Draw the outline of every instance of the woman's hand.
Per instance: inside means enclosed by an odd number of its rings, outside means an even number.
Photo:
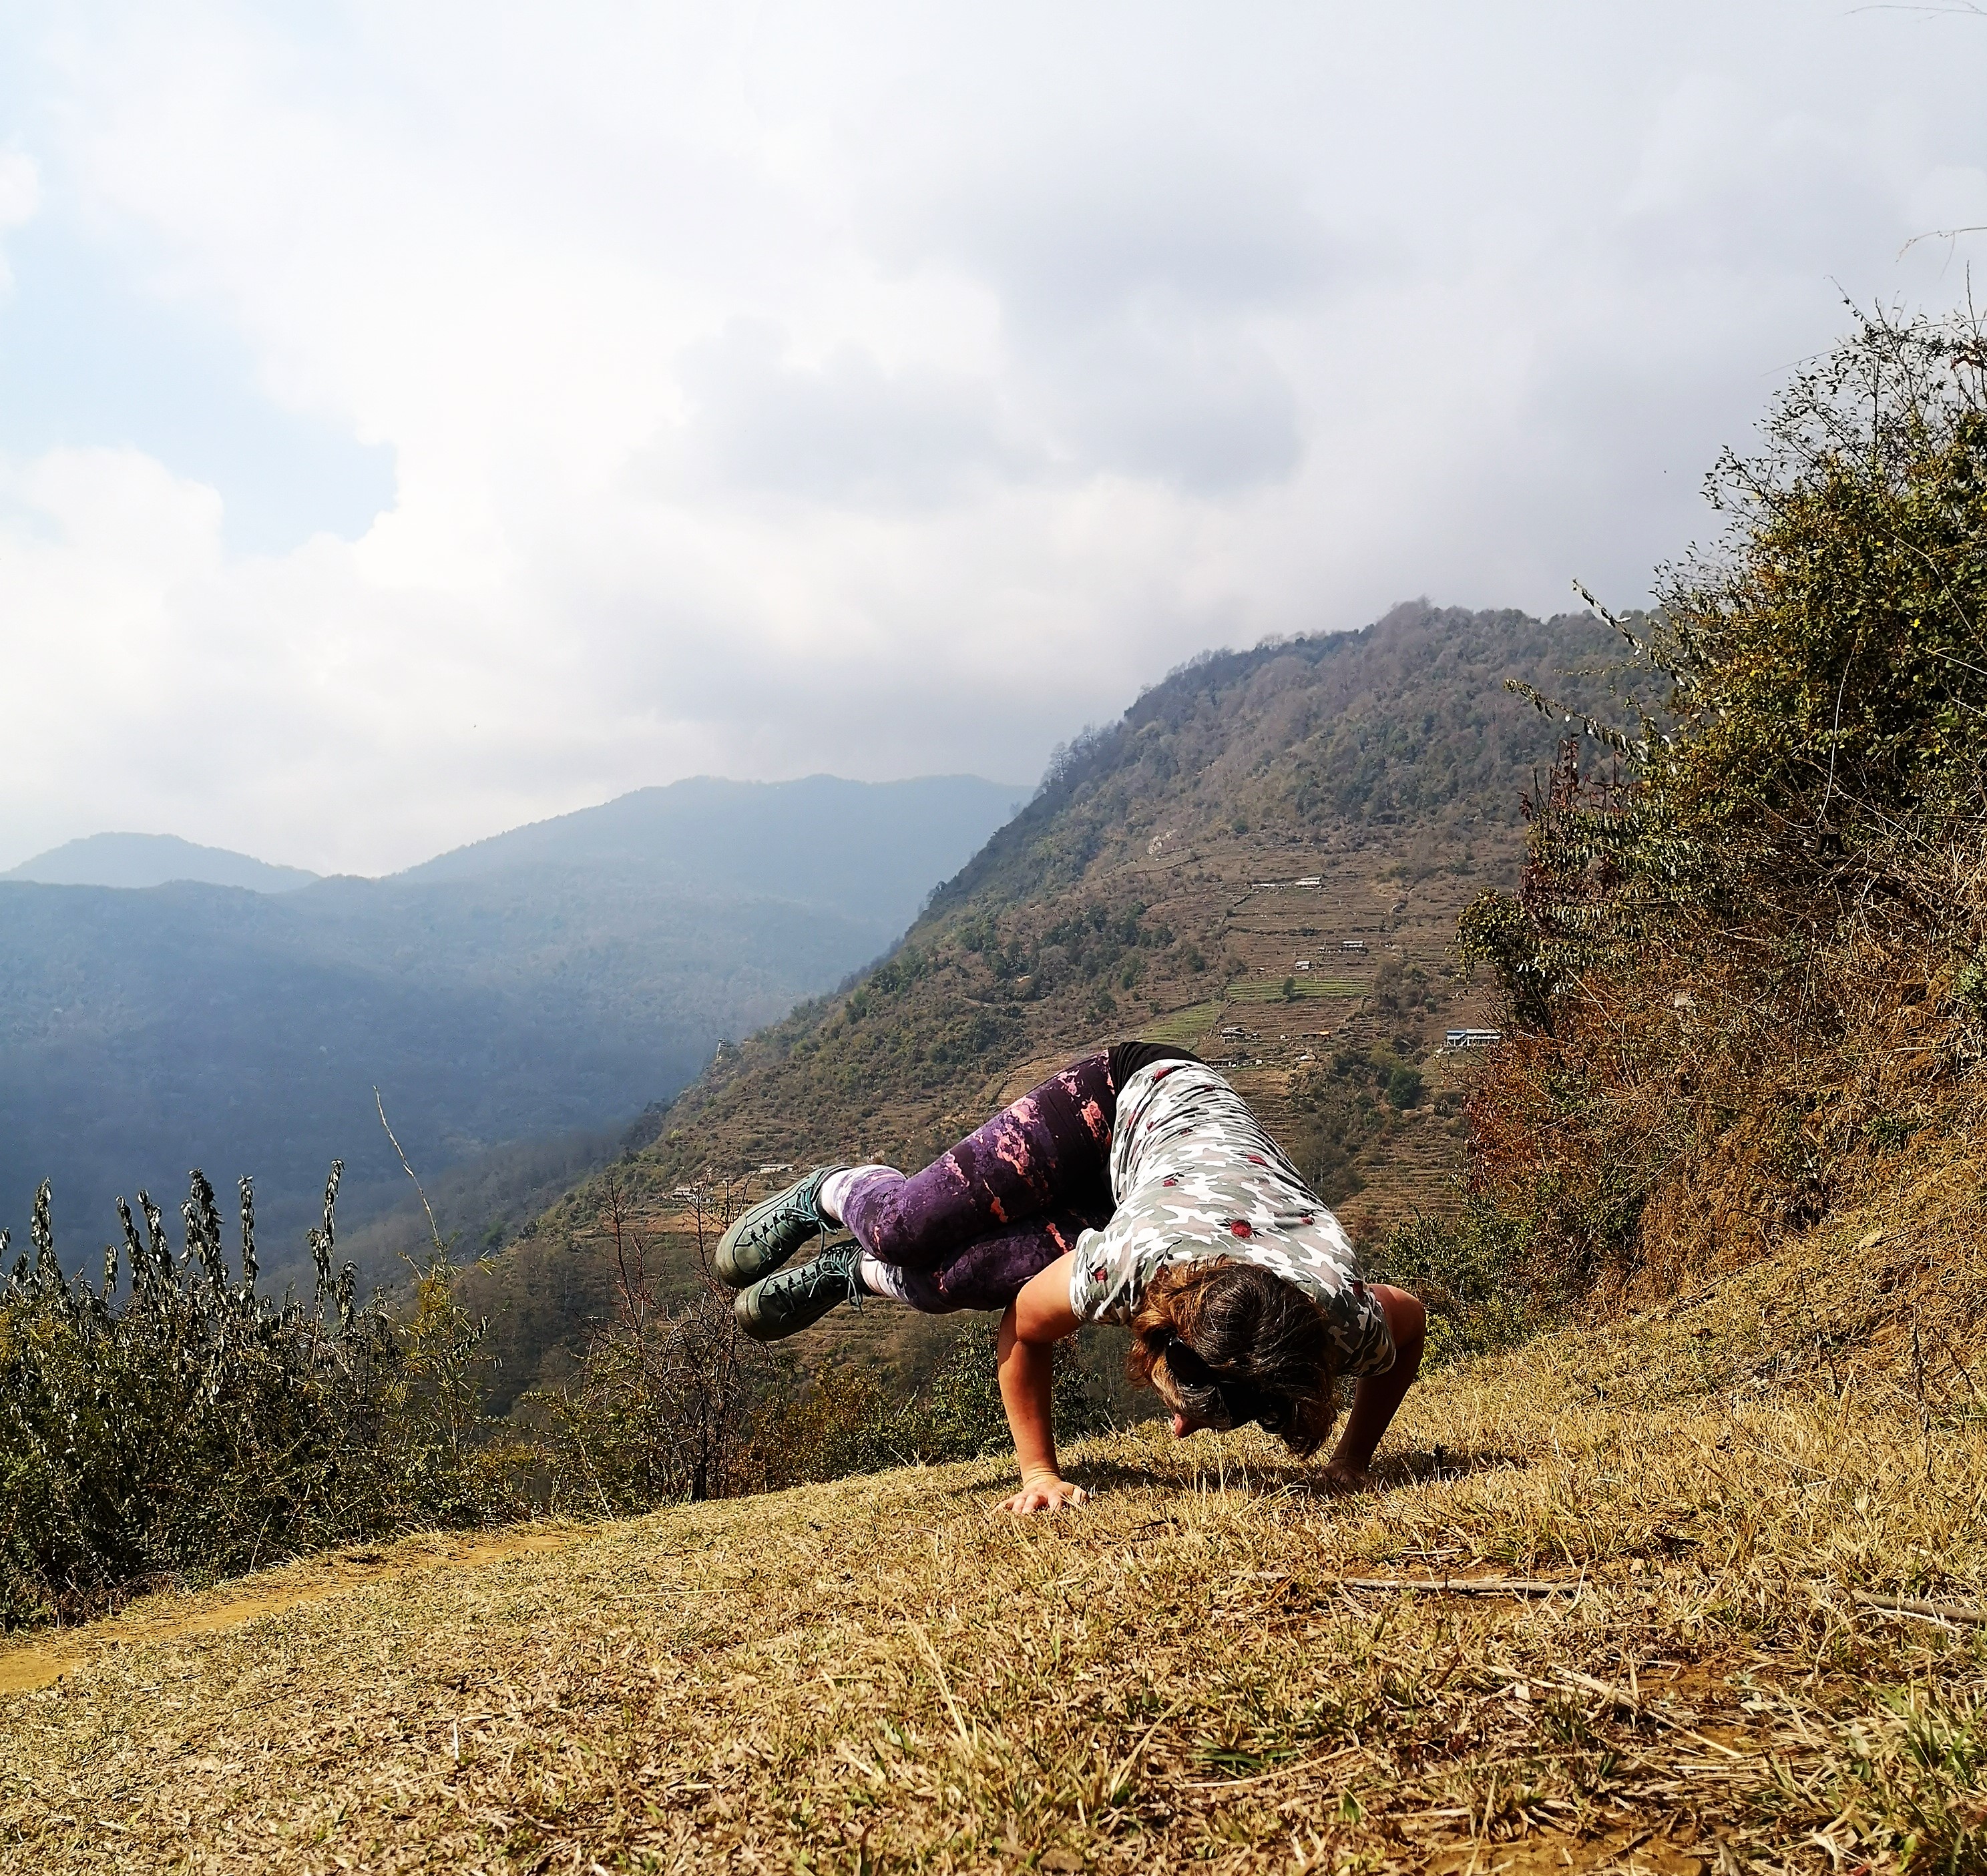
[[[1324,1476],[1327,1489],[1335,1491],[1361,1490],[1368,1482],[1367,1470],[1378,1446],[1400,1403],[1419,1374],[1425,1340],[1425,1311],[1419,1300],[1408,1293],[1381,1284],[1370,1287],[1385,1311],[1396,1354],[1394,1365],[1381,1375],[1363,1376],[1358,1382],[1351,1411]]]
[[[1053,1429],[1053,1348],[1055,1342],[1074,1331],[1077,1324],[1068,1302],[1071,1255],[1066,1253],[1026,1284],[1001,1321],[997,1342],[999,1385],[1014,1444],[1023,1488],[1003,1506],[1018,1517],[1081,1503],[1088,1495],[1060,1477]]]
[[[1090,1496],[1085,1489],[1053,1473],[1045,1473],[1024,1479],[1020,1491],[1000,1503],[998,1508],[1018,1517],[1042,1512],[1052,1513],[1064,1506],[1076,1507],[1087,1503]]]

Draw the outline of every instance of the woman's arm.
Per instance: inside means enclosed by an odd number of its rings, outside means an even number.
[[[1087,1496],[1081,1488],[1063,1480],[1058,1470],[1054,1436],[1052,1398],[1054,1345],[1072,1334],[1079,1324],[1068,1304],[1073,1254],[1067,1253],[1031,1278],[1002,1318],[997,1345],[998,1373],[1003,1403],[1014,1439],[1021,1480],[1021,1490],[1000,1507],[1020,1516],[1084,1502]]]
[[[1358,1490],[1368,1483],[1367,1471],[1378,1446],[1400,1403],[1418,1375],[1425,1340],[1425,1311],[1419,1300],[1409,1293],[1381,1284],[1371,1286],[1383,1308],[1397,1354],[1394,1365],[1385,1373],[1363,1377],[1358,1382],[1351,1409],[1325,1474],[1327,1483],[1340,1489]]]

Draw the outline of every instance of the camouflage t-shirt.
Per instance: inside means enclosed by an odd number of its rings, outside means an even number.
[[[1109,1172],[1116,1208],[1107,1226],[1082,1233],[1074,1248],[1071,1307],[1079,1320],[1128,1322],[1136,1312],[1147,1284],[1157,1270],[1177,1262],[1223,1257],[1258,1264],[1301,1290],[1323,1307],[1344,1375],[1382,1373],[1392,1365],[1395,1351],[1382,1306],[1361,1279],[1354,1251],[1336,1217],[1308,1188],[1243,1101],[1220,1075],[1198,1062],[1157,1062],[1131,1075],[1118,1096]]]

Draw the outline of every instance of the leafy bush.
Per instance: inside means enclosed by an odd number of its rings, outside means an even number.
[[[1420,1103],[1424,1078],[1420,1069],[1403,1063],[1388,1071],[1385,1087],[1386,1098],[1390,1105],[1404,1112]]]
[[[1543,1293],[1527,1264],[1528,1234],[1524,1224],[1478,1200],[1467,1203],[1456,1216],[1433,1217],[1418,1213],[1410,1223],[1394,1227],[1364,1258],[1372,1279],[1406,1287],[1422,1300],[1429,1317],[1426,1363],[1431,1367],[1515,1345],[1537,1331],[1566,1299]]]
[[[1628,730],[1587,720],[1613,761],[1597,769],[1569,742],[1545,785],[1527,800],[1529,863],[1517,896],[1483,895],[1464,916],[1461,946],[1501,984],[1507,1040],[1471,1103],[1479,1193],[1529,1225],[1552,1282],[1626,1282],[1651,1269],[1667,1281],[1823,1217],[1874,1172],[1882,1152],[1970,1087],[1983,1052],[1975,968],[1987,939],[1987,345],[1972,321],[1872,321],[1787,390],[1754,456],[1726,455],[1711,481],[1729,524],[1719,549],[1663,571],[1655,618],[1613,620],[1636,670],[1663,688]]]
[[[212,1186],[195,1171],[176,1257],[158,1209],[140,1192],[143,1233],[120,1199],[124,1243],[106,1248],[101,1287],[66,1277],[56,1257],[46,1183],[36,1193],[31,1227],[33,1256],[21,1255],[0,1291],[0,1625],[80,1616],[157,1580],[224,1575],[316,1547],[422,1526],[484,1523],[515,1508],[501,1482],[498,1457],[476,1440],[473,1365],[481,1329],[452,1307],[445,1266],[423,1271],[411,1314],[396,1324],[378,1306],[358,1304],[351,1264],[333,1275],[334,1206],[341,1166],[334,1162],[321,1227],[310,1234],[317,1279],[309,1304],[259,1294],[251,1182],[241,1180],[240,1275],[231,1280],[223,1261],[221,1223]],[[129,1298],[116,1308],[120,1250],[130,1261]]]

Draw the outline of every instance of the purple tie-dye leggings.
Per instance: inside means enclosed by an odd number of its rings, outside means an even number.
[[[1101,1051],[1074,1063],[1025,1095],[913,1177],[887,1169],[858,1178],[842,1200],[844,1222],[866,1251],[903,1272],[903,1299],[926,1313],[1004,1309],[1029,1279],[1073,1247],[1081,1230],[1104,1226],[1114,1210],[1108,1171],[1116,1098],[1108,1054]]]

